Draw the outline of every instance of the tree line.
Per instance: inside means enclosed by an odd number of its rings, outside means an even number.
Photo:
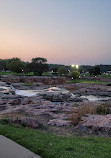
[[[3,59],[5,60],[1,59],[0,60],[0,71],[11,71],[17,73],[23,73],[34,72],[34,75],[42,75],[43,72],[47,72],[48,70],[48,68],[47,59],[38,57],[39,58],[34,58],[30,61],[32,62],[25,62],[23,61],[19,58]]]
[[[99,75],[104,72],[109,71],[111,71],[111,65],[95,65],[97,66],[83,65],[79,66],[79,69],[77,70],[71,67],[72,66],[68,66],[57,64],[47,64],[47,59],[45,58],[38,57],[36,58],[32,58],[31,62],[25,62],[23,61],[19,58],[4,59],[0,59],[0,71],[11,71],[17,73],[22,73],[23,71],[24,75],[26,73],[33,72],[35,76],[36,75],[42,75],[44,71],[45,72],[49,71],[52,72],[53,75],[57,75],[66,76],[70,73],[68,72],[76,71],[77,74],[77,71],[80,73],[84,73],[89,72],[90,75],[94,76]]]
[[[51,64],[47,64],[47,59],[45,58],[38,57],[36,58],[32,58],[31,62],[25,62],[23,61],[19,58],[3,59],[5,60],[1,59],[0,60],[0,70],[3,71],[10,71],[14,72],[18,74],[18,73],[22,73],[26,74],[32,72],[33,72],[34,75],[41,76],[43,73],[44,72],[50,71],[53,75],[58,75],[68,77],[72,77],[70,78],[75,79],[79,78],[80,74],[80,72],[76,70],[71,71],[67,69],[69,69],[69,67],[63,65]],[[70,72],[72,73],[69,73]]]

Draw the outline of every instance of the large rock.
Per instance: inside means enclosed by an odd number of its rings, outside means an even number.
[[[41,125],[39,124],[37,119],[33,117],[18,117],[14,118],[14,117],[8,120],[11,121],[9,122],[20,124],[28,127],[37,128]]]
[[[81,123],[86,126],[89,127],[97,127],[98,128],[107,127],[111,128],[111,114],[107,114],[109,115],[89,115],[86,117],[82,117],[82,119]]]
[[[106,85],[107,84],[98,84],[84,83],[74,83],[76,84],[72,83],[74,84],[65,85],[65,88],[71,91],[72,93],[73,91],[73,94],[80,96],[88,95],[86,96],[90,95],[99,96],[97,97],[102,96],[107,97],[111,97],[111,87]]]
[[[51,100],[49,101],[56,102],[61,102],[66,101],[71,97],[71,93],[68,93],[64,94],[60,92],[56,93],[57,92],[53,93],[47,93],[43,95],[44,99]]]
[[[46,89],[48,90],[44,93],[39,94],[42,95],[44,99],[45,99],[49,100],[53,102],[62,102],[70,100],[69,99],[72,95],[72,93],[71,93],[65,89],[63,88],[53,87],[48,89]]]
[[[81,127],[81,133],[82,132],[84,132],[89,134],[100,135],[111,135],[111,114],[107,114],[109,115],[88,115],[86,116],[81,118],[82,120],[78,125],[77,129],[78,127],[79,131]],[[82,131],[83,128],[84,131]],[[87,131],[86,129],[87,127]]]

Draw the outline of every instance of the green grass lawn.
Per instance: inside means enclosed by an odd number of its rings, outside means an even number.
[[[0,72],[0,75],[21,75],[34,76],[34,72],[30,72],[25,74],[23,73],[17,73],[19,74],[12,72],[8,71],[10,72]],[[51,73],[45,72],[41,75],[44,76],[51,76],[53,74]]]
[[[54,74],[46,72],[45,72],[41,75],[44,76],[52,76]]]
[[[27,74],[21,73],[17,73],[19,74],[12,72],[0,72],[0,75],[19,75],[24,76],[25,75],[30,76],[34,76],[34,73],[33,72],[25,73]]]
[[[110,81],[98,81],[94,80],[96,81],[92,80],[75,80],[77,81],[72,80],[69,82],[73,83],[77,82],[75,83],[91,83],[96,84],[107,83],[111,83]]]
[[[27,148],[32,151],[40,155],[44,158],[111,158],[111,138],[89,137],[84,138],[86,137],[75,136],[71,137],[57,136],[50,134],[45,133],[38,130],[35,130],[22,127],[18,127],[7,124],[0,123],[0,134],[5,136],[11,139]]]
[[[16,73],[10,72],[0,72],[0,75],[14,75]]]

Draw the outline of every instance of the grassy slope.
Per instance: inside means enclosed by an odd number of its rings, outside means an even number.
[[[11,139],[27,148],[36,153],[40,155],[44,158],[88,158],[111,158],[111,139],[109,138],[98,138],[100,137],[91,138],[77,137],[79,136],[68,137],[56,136],[51,134],[43,133],[43,132],[30,129],[28,129],[21,127],[16,127],[11,125],[5,124],[0,124],[0,134],[5,136]]]

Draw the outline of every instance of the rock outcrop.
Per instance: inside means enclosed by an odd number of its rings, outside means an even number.
[[[109,115],[88,115],[84,117],[82,117],[80,122],[79,123],[77,127],[77,129],[79,132],[91,135],[103,135],[103,136],[107,135],[111,135],[111,114],[107,114]]]

